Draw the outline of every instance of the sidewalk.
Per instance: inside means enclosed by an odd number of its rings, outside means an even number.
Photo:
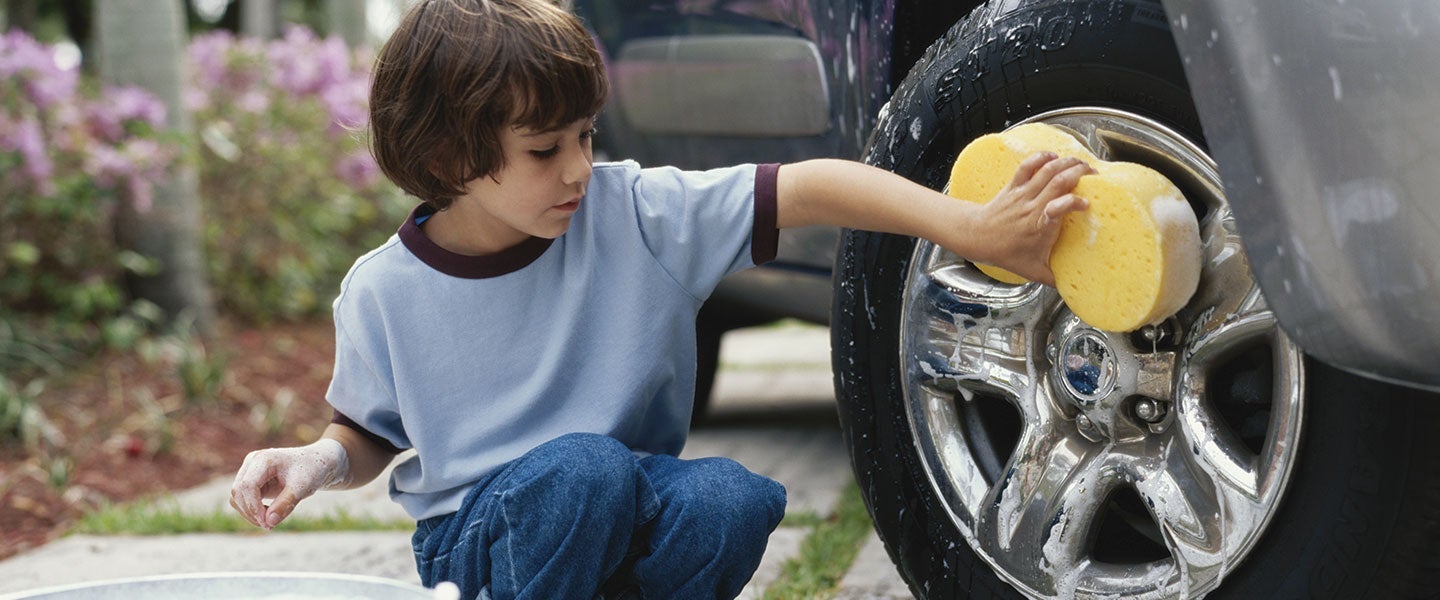
[[[789,497],[788,512],[827,515],[852,477],[836,419],[828,355],[828,335],[823,329],[799,325],[737,330],[725,337],[710,424],[692,433],[682,457],[727,456],[786,485]],[[147,575],[226,571],[316,571],[378,576],[418,584],[407,532],[256,533],[250,534],[200,534],[144,537],[122,536],[71,536],[0,563],[0,594],[39,587]],[[844,579],[837,598],[886,600],[911,597],[873,533]],[[386,495],[386,476],[362,489],[342,492],[322,492],[298,506],[296,515],[327,516],[342,510],[349,515],[391,520],[408,518]],[[785,561],[796,555],[809,528],[783,527],[772,534],[765,558],[741,598],[758,598],[779,575]],[[174,502],[184,510],[204,514],[228,507],[228,476],[175,496]]]

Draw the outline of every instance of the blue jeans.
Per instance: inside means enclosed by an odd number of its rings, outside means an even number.
[[[638,460],[621,442],[598,434],[568,434],[539,446],[485,478],[470,491],[457,512],[420,521],[412,540],[421,581],[429,587],[448,580],[458,585],[464,598],[575,598],[634,596],[653,599],[690,598],[734,598],[757,569],[770,535],[783,516],[786,498],[783,486],[724,457],[686,460],[658,454]]]

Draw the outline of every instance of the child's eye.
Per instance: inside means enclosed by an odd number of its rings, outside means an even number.
[[[598,132],[598,128],[593,126],[580,134],[581,139],[588,139],[594,137]]]
[[[535,150],[529,151],[532,155],[540,159],[547,159],[556,155],[559,149],[558,145],[542,150]]]

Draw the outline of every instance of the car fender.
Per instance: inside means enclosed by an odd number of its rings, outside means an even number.
[[[1218,165],[1256,278],[1285,332],[1308,353],[1332,365],[1365,376],[1440,391],[1440,369],[1433,357],[1440,355],[1440,196],[1433,181],[1440,150],[1440,129],[1432,126],[1440,95],[1440,45],[1433,36],[1440,28],[1440,6],[1427,0],[1376,0],[1361,4],[1297,0],[1274,2],[1243,0],[1163,0],[1212,154]]]

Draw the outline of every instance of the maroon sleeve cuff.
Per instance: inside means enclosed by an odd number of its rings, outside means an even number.
[[[779,164],[761,164],[756,167],[754,197],[754,212],[752,242],[752,259],[755,265],[760,265],[776,259],[779,231],[777,225],[777,179]]]
[[[386,439],[368,430],[337,410],[333,412],[331,423],[348,427],[392,454],[397,454],[403,451]]]

